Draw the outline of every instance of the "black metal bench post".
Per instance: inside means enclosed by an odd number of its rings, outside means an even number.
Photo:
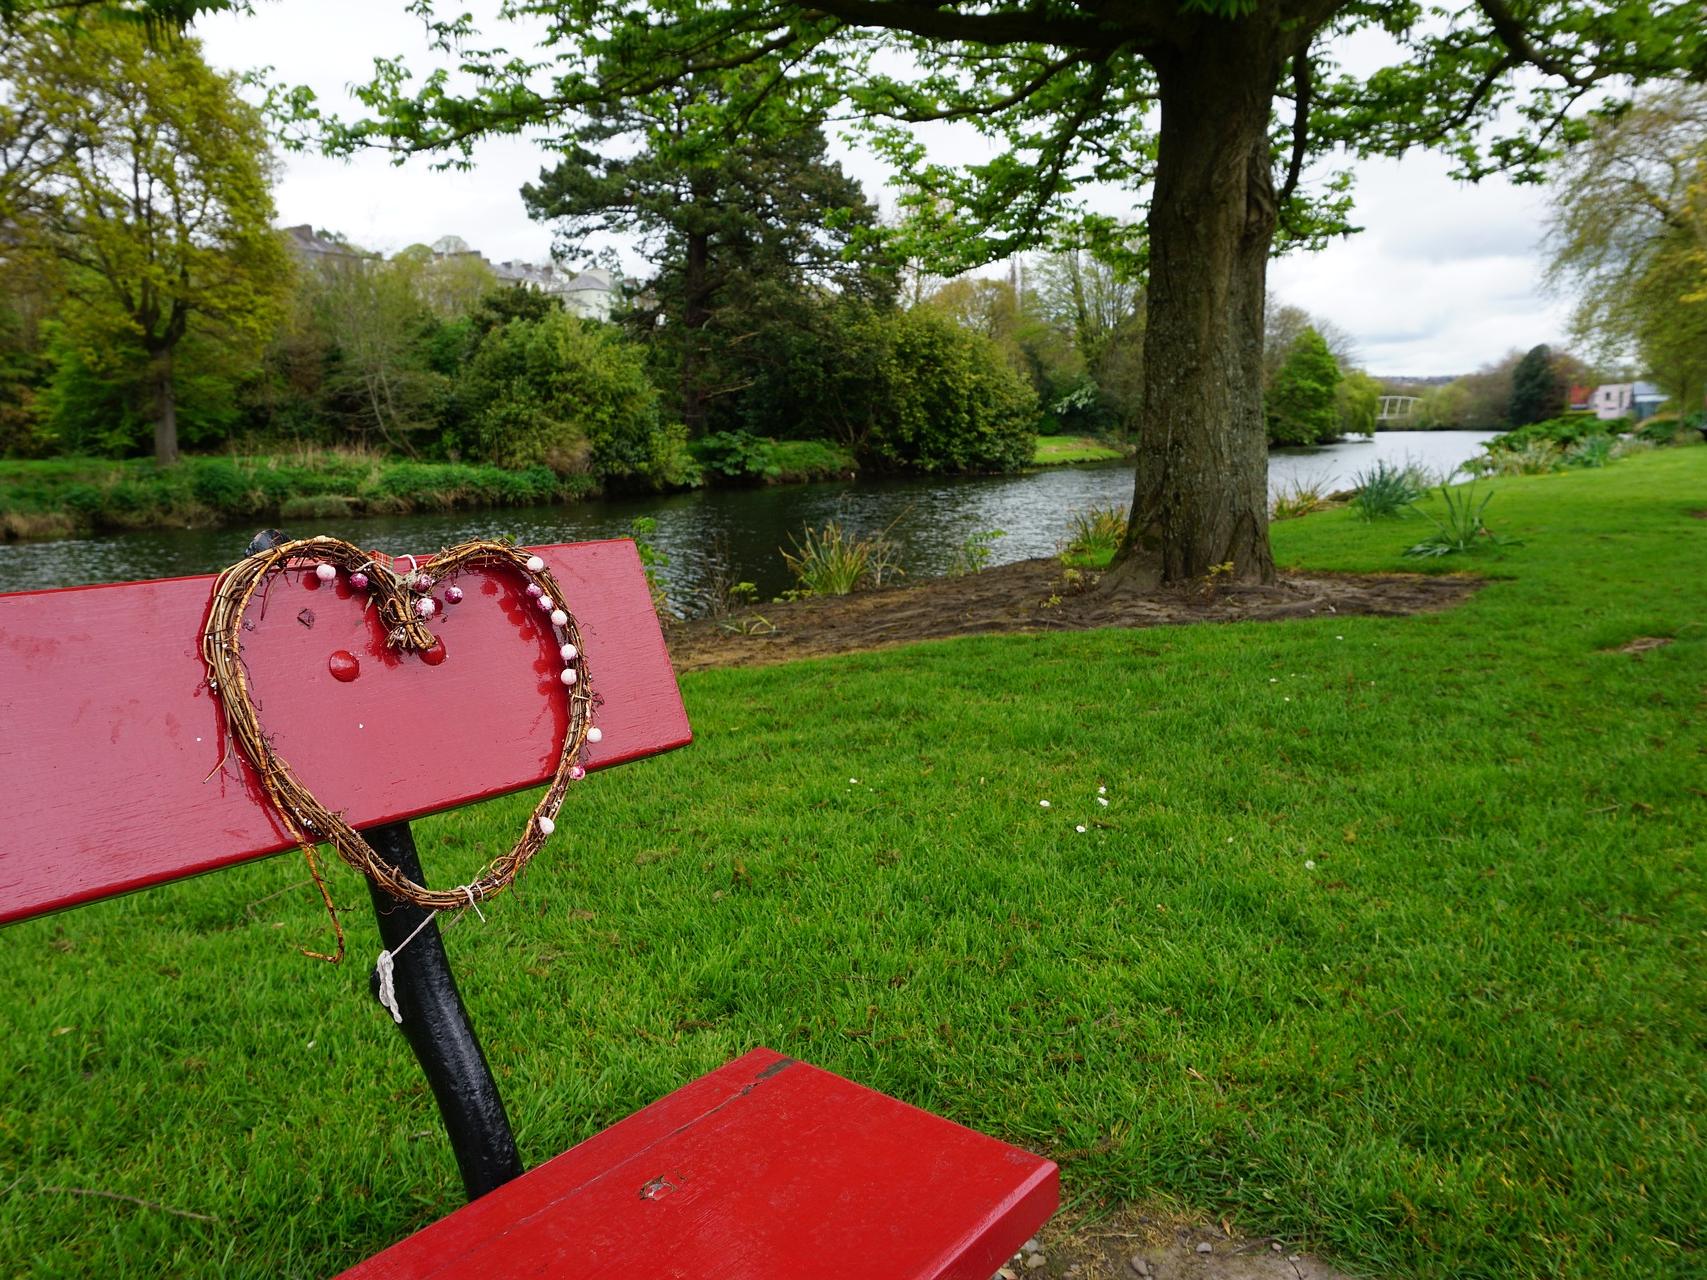
[[[434,1092],[470,1201],[523,1174],[524,1170],[500,1095],[460,996],[436,921],[430,921],[395,958],[393,983],[403,1031]],[[395,953],[429,914],[412,904],[395,901],[369,878],[368,886],[384,948]],[[425,884],[425,877],[408,822],[398,822],[367,829],[362,833],[377,853],[411,880]],[[380,989],[377,972],[369,983],[376,1000]]]

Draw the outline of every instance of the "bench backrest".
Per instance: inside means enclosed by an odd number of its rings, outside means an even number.
[[[0,924],[231,865],[291,847],[292,840],[266,804],[247,762],[227,747],[222,711],[208,688],[199,646],[213,578],[194,577],[0,596],[0,791],[9,809],[0,829]],[[445,650],[438,666],[388,650],[375,615],[342,579],[331,585],[295,571],[276,577],[264,602],[249,611],[244,651],[260,714],[280,753],[321,800],[357,828],[414,817],[538,784],[551,775],[566,719],[557,656],[519,582],[509,575],[470,570],[458,578],[466,597],[431,623]],[[625,539],[540,548],[580,625],[602,741],[587,748],[588,768],[606,767],[687,744],[691,735],[639,558]],[[340,650],[356,657],[360,674],[346,682],[333,677],[329,660]]]

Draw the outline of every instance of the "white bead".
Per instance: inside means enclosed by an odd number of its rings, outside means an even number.
[[[578,673],[572,668],[566,668],[561,674],[561,681],[567,686],[571,686],[575,685],[578,679]]]
[[[591,726],[587,731],[586,737],[588,742],[597,743],[602,741],[603,735],[602,729],[596,726]]]
[[[537,824],[541,833],[546,836],[552,835],[555,829],[555,823],[551,818],[544,816],[540,816],[537,820]]]
[[[437,602],[431,598],[422,598],[417,601],[416,610],[419,615],[424,618],[433,616],[437,609]]]
[[[317,578],[323,582],[332,582],[336,576],[336,569],[331,564],[321,563],[316,566],[315,573]]]
[[[573,661],[578,655],[578,651],[577,646],[572,643],[565,643],[560,649],[560,655],[563,661],[568,662]]]
[[[526,568],[531,572],[537,573],[543,571],[545,567],[545,563],[543,559],[537,555],[529,558],[526,563]]]
[[[566,624],[568,620],[568,616],[566,612],[560,609],[552,611],[550,618],[551,622],[557,626],[562,626]]]

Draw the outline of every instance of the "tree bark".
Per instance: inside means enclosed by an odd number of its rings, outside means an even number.
[[[683,421],[691,438],[703,435],[706,419],[705,357],[706,326],[710,318],[710,236],[703,232],[690,232],[687,237],[683,283],[684,289],[683,325],[686,332],[682,354],[680,391]]]
[[[175,392],[173,347],[167,346],[153,355],[154,405],[154,453],[158,465],[173,465],[179,458]]]
[[[1277,219],[1269,131],[1271,104],[1283,64],[1283,33],[1254,15],[1237,21],[1202,19],[1180,46],[1155,53],[1161,113],[1155,186],[1148,221],[1150,262],[1136,482],[1130,524],[1108,586],[1135,589],[1202,578],[1228,562],[1237,580],[1271,581],[1275,571],[1268,540],[1267,447],[1262,398],[1263,313],[1267,262]]]

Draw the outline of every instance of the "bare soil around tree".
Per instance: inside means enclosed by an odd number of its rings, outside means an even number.
[[[1451,608],[1479,589],[1484,580],[1470,576],[1390,574],[1286,574],[1269,586],[1205,583],[1140,592],[1100,590],[1094,573],[1066,569],[1058,559],[1040,557],[964,576],[930,580],[851,595],[740,607],[726,615],[673,625],[668,632],[669,648],[678,671],[771,664],[803,658],[873,650],[916,641],[995,633],[1071,631],[1110,627],[1141,628],[1206,622],[1273,621],[1352,615],[1398,616]]]

